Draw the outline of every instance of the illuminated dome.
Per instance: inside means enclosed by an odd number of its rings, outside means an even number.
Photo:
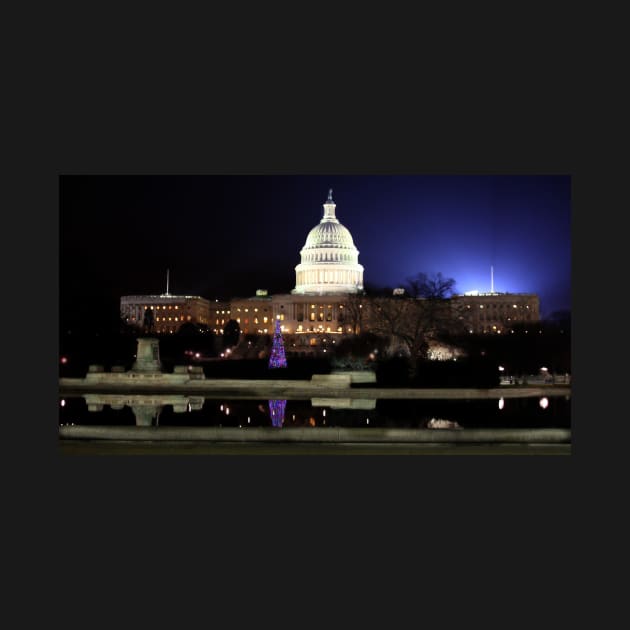
[[[349,230],[339,222],[335,215],[336,205],[332,198],[331,189],[324,207],[324,215],[319,224],[310,231],[301,252],[301,263],[296,266],[296,286],[292,293],[297,294],[337,294],[358,293],[363,291],[363,266],[358,263],[358,253]]]

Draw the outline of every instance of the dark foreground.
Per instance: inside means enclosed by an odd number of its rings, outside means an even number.
[[[556,444],[552,443],[543,444],[529,443],[512,444],[454,443],[398,443],[394,444],[372,443],[320,443],[218,442],[160,442],[134,441],[60,439],[60,454],[67,455],[294,455],[483,455],[571,455],[571,444],[567,443]]]

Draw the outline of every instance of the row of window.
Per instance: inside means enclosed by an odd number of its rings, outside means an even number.
[[[512,304],[512,305],[501,303],[496,303],[492,304],[486,304],[488,305],[480,304],[479,307],[480,309],[489,308],[497,309],[497,308],[502,310],[512,308],[512,309],[523,308],[529,309],[531,307],[528,305],[520,305]],[[471,305],[467,305],[466,304],[467,308],[471,308]]]

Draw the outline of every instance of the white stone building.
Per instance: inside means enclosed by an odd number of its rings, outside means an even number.
[[[298,295],[321,295],[354,294],[363,292],[363,267],[358,261],[359,252],[354,244],[350,231],[340,223],[335,214],[336,205],[332,199],[332,188],[324,205],[324,214],[319,224],[309,232],[304,246],[300,252],[301,262],[296,267],[296,285],[292,293]]]

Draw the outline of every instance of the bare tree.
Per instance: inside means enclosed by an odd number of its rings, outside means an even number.
[[[351,294],[344,301],[344,319],[343,326],[351,326],[353,334],[357,335],[361,333],[365,322],[366,312],[366,308],[369,300],[366,296],[359,294]]]
[[[407,351],[412,361],[412,372],[415,372],[415,360],[426,357],[431,342],[438,341],[463,329],[465,321],[460,309],[451,299],[455,284],[455,279],[443,277],[441,273],[434,275],[420,273],[407,280],[404,295],[375,297],[370,300],[369,316],[370,330],[400,343]]]
[[[442,300],[447,299],[453,296],[456,282],[453,278],[444,278],[439,271],[437,274],[431,275],[421,272],[407,279],[406,290],[411,297],[438,300]]]

